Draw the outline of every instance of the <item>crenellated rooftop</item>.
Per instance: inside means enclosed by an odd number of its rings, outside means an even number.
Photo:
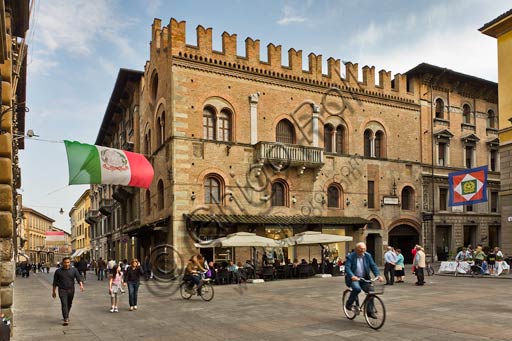
[[[345,77],[341,77],[341,59],[328,58],[326,74],[322,68],[322,55],[308,54],[308,68],[304,71],[302,63],[302,51],[291,48],[288,52],[288,65],[282,65],[282,45],[267,44],[267,61],[261,61],[260,56],[260,41],[249,37],[245,39],[245,56],[237,56],[237,35],[224,32],[222,36],[222,51],[214,51],[212,45],[212,28],[205,28],[199,24],[196,29],[197,46],[186,44],[186,22],[172,18],[167,26],[162,28],[160,19],[154,19],[152,27],[151,53],[170,53],[175,57],[235,69],[242,71],[314,85],[330,87],[337,87],[341,89],[413,103],[416,98],[415,93],[407,91],[407,77],[399,73],[395,74],[393,79],[390,71],[382,70],[378,71],[378,83],[375,83],[375,67],[363,66],[362,71],[362,80],[358,79],[359,67],[357,63],[345,62]]]

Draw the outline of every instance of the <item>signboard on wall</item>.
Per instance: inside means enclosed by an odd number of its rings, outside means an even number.
[[[386,205],[399,205],[399,198],[397,197],[388,196],[384,196],[383,199],[383,204]]]

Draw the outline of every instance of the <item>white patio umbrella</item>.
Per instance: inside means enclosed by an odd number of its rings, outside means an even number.
[[[241,232],[237,233],[229,234],[228,236],[215,239],[207,242],[195,243],[194,245],[199,248],[224,247],[282,247],[278,242],[273,239],[268,238],[256,235],[255,233]]]

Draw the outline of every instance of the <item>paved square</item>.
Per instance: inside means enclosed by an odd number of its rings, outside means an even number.
[[[315,278],[299,280],[284,280],[244,286],[215,286],[215,298],[209,303],[195,297],[188,301],[182,299],[178,293],[169,296],[164,290],[158,297],[148,291],[148,283],[143,281],[139,293],[139,311],[129,312],[127,294],[121,297],[120,313],[109,313],[108,281],[97,281],[91,273],[86,284],[84,293],[76,292],[73,307],[70,315],[71,325],[64,328],[60,323],[60,304],[58,299],[54,300],[50,297],[52,273],[31,275],[29,279],[16,278],[15,291],[15,340],[114,340],[119,339],[170,340],[191,339],[204,340],[333,340],[361,338],[368,340],[509,340],[512,333],[512,299],[509,294],[512,283],[510,279],[481,278],[481,279],[440,276],[426,277],[427,285],[423,287],[414,287],[412,275],[405,278],[407,283],[388,286],[383,297],[388,314],[384,327],[378,331],[371,330],[360,315],[353,322],[346,319],[341,309],[341,294],[345,287],[343,278]]]

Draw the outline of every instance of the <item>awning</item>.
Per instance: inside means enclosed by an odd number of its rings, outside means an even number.
[[[70,257],[72,258],[81,256],[82,254],[87,252],[91,249],[84,248],[79,249],[75,250],[75,251]]]
[[[220,215],[198,214],[184,214],[185,219],[191,222],[212,223],[237,224],[263,224],[296,225],[350,225],[363,226],[371,222],[367,220],[359,217],[333,216],[306,216],[302,215],[292,216],[251,215]]]
[[[30,257],[24,253],[18,251],[17,256],[18,259],[16,260],[19,262],[27,261],[28,262],[30,261]]]

